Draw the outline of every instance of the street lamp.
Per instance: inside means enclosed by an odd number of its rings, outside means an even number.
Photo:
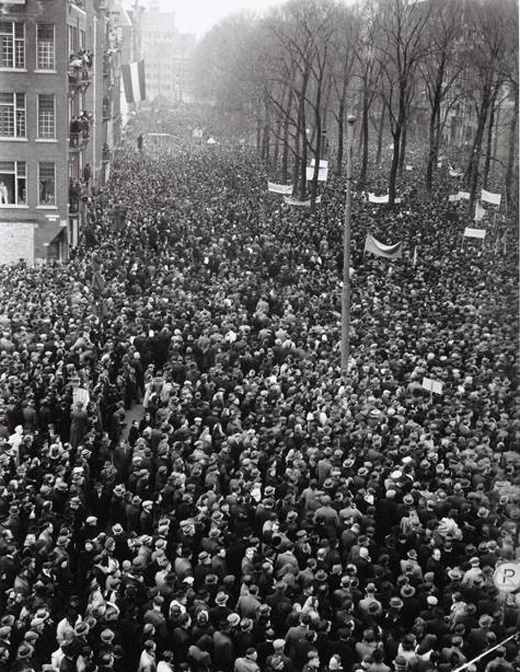
[[[353,129],[356,119],[353,115],[349,115],[347,119],[347,156],[346,179],[346,190],[344,220],[343,270],[342,305],[341,352],[341,368],[343,373],[346,374],[348,368],[350,345],[350,244],[350,223],[352,188],[352,141]]]

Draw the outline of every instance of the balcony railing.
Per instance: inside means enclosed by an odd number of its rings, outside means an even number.
[[[70,136],[70,140],[69,149],[76,152],[82,150],[89,141],[91,136],[90,126],[86,126],[80,129],[76,129],[76,127],[71,125]]]

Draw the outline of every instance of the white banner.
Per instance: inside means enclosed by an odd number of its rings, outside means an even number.
[[[459,191],[459,195],[460,199],[465,200],[470,200],[470,192]]]
[[[501,194],[496,194],[482,189],[481,200],[500,207],[501,201]]]
[[[479,222],[480,221],[484,218],[486,214],[486,209],[481,206],[480,202],[476,202],[475,207],[475,214],[474,218],[475,222]]]
[[[322,168],[328,168],[328,166],[329,162],[326,160],[320,160],[319,167]],[[316,166],[315,165],[315,159],[312,159],[310,165],[312,167]]]
[[[464,237],[471,237],[480,239],[484,239],[486,235],[486,230],[484,229],[478,229],[467,227],[466,227],[464,231]]]
[[[370,203],[379,204],[388,204],[389,202],[389,196],[388,194],[383,196],[377,196],[373,193],[369,193],[368,196],[368,200]],[[401,203],[401,199],[400,197],[396,197],[395,199],[395,203]]]
[[[292,197],[286,197],[284,198],[284,202],[288,205],[303,207],[310,207],[311,203],[311,200],[301,201]],[[321,196],[317,196],[315,201],[316,205],[321,203]]]
[[[405,171],[411,171],[413,170],[413,166],[411,164],[407,164],[409,165],[406,165],[405,169],[407,170]]]
[[[285,185],[274,183],[268,181],[268,192],[284,195],[291,195],[293,189],[292,185]]]
[[[422,385],[423,389],[436,394],[442,394],[443,386],[442,382],[427,378],[423,378]]]
[[[321,166],[318,170],[318,181],[326,182],[328,175],[328,168],[323,168]],[[314,176],[314,167],[307,167],[306,172],[306,181],[312,181]]]
[[[88,390],[84,388],[79,387],[73,390],[73,404],[82,403],[85,408],[89,404],[90,398]]]
[[[451,202],[458,202],[461,200],[460,193],[456,193],[458,194],[449,195],[448,197],[448,201]]]

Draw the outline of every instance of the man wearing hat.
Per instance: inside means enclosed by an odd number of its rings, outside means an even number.
[[[229,599],[229,595],[223,591],[219,591],[215,598],[215,606],[210,609],[209,614],[209,618],[214,627],[218,627],[221,622],[226,621],[228,617],[232,612],[232,611],[227,605]]]
[[[260,668],[257,662],[258,655],[256,649],[251,647],[246,650],[245,656],[237,658],[234,665],[234,672],[260,672]]]
[[[293,672],[294,666],[291,659],[286,654],[284,650],[285,648],[285,639],[278,638],[273,640],[273,654],[269,655],[266,660],[266,671],[270,672],[274,671],[279,672]]]

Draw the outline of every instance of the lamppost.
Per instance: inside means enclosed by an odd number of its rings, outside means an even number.
[[[351,296],[350,285],[350,224],[352,189],[352,141],[353,129],[356,119],[353,115],[349,115],[347,119],[347,155],[346,178],[346,190],[344,220],[343,268],[342,307],[341,350],[341,368],[343,373],[346,374],[348,368],[350,345],[350,300]]]

